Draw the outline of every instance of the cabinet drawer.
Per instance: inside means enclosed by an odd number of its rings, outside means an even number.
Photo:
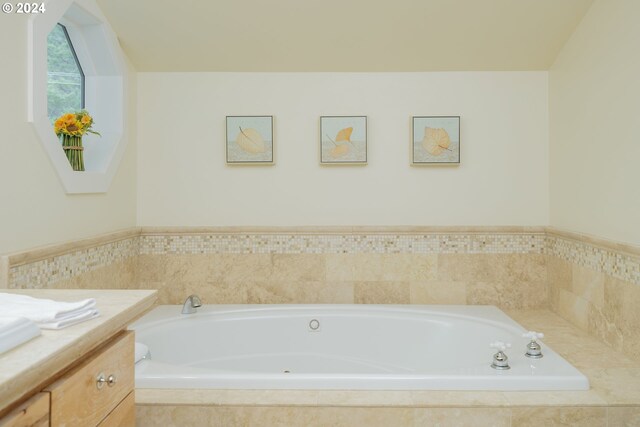
[[[0,420],[0,427],[49,427],[49,393],[43,392],[37,394]]]
[[[135,419],[135,392],[131,392],[97,427],[134,427],[136,422]]]
[[[46,389],[51,395],[51,427],[68,427],[77,426],[82,427],[95,426],[117,406],[134,388],[134,332],[125,332],[116,337],[113,341],[92,353],[85,361]]]

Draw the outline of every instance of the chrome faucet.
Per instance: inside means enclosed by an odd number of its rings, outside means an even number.
[[[191,314],[195,313],[197,308],[202,306],[202,303],[200,299],[197,295],[193,294],[186,299],[183,305],[182,312],[180,313],[185,314]]]

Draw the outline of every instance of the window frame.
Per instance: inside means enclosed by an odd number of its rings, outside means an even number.
[[[128,143],[130,106],[129,83],[131,71],[113,30],[95,0],[59,0],[48,5],[46,14],[31,14],[28,19],[28,77],[27,118],[32,124],[39,140],[61,182],[64,191],[68,194],[107,193],[122,160]],[[87,134],[84,139],[85,155],[85,171],[73,171],[54,132],[48,113],[47,85],[47,37],[57,24],[64,26],[84,76],[83,105],[96,120],[96,129],[102,136]]]

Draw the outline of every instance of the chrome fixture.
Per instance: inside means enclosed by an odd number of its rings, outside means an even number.
[[[530,341],[527,346],[527,350],[524,356],[531,358],[538,359],[544,357],[541,351],[541,347],[537,340],[543,338],[545,334],[532,331],[522,334],[523,337],[530,339]]]
[[[498,370],[506,370],[510,369],[508,362],[508,357],[504,352],[506,349],[511,347],[511,343],[505,343],[501,341],[497,341],[490,344],[489,347],[498,350],[493,356],[493,361],[491,365],[492,368]]]
[[[197,308],[202,306],[202,304],[200,298],[196,295],[190,295],[185,301],[183,305],[182,312],[180,313],[185,314],[191,314],[195,313]]]

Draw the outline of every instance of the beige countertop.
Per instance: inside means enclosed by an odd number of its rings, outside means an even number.
[[[43,330],[41,336],[0,355],[0,415],[13,404],[41,389],[49,383],[51,378],[67,368],[75,362],[83,355],[95,348],[118,332],[125,329],[128,324],[152,307],[157,297],[157,291],[149,290],[127,290],[25,289],[2,289],[2,291],[61,301],[75,301],[87,298],[96,298],[100,317],[57,331]]]
[[[136,404],[141,405],[269,406],[384,407],[442,407],[524,407],[557,406],[585,407],[640,406],[640,361],[633,360],[577,328],[549,310],[508,310],[508,314],[524,327],[545,332],[544,344],[549,346],[564,357],[589,378],[591,388],[586,391],[527,391],[523,392],[475,391],[387,391],[325,390],[209,390],[165,389],[136,389]]]

